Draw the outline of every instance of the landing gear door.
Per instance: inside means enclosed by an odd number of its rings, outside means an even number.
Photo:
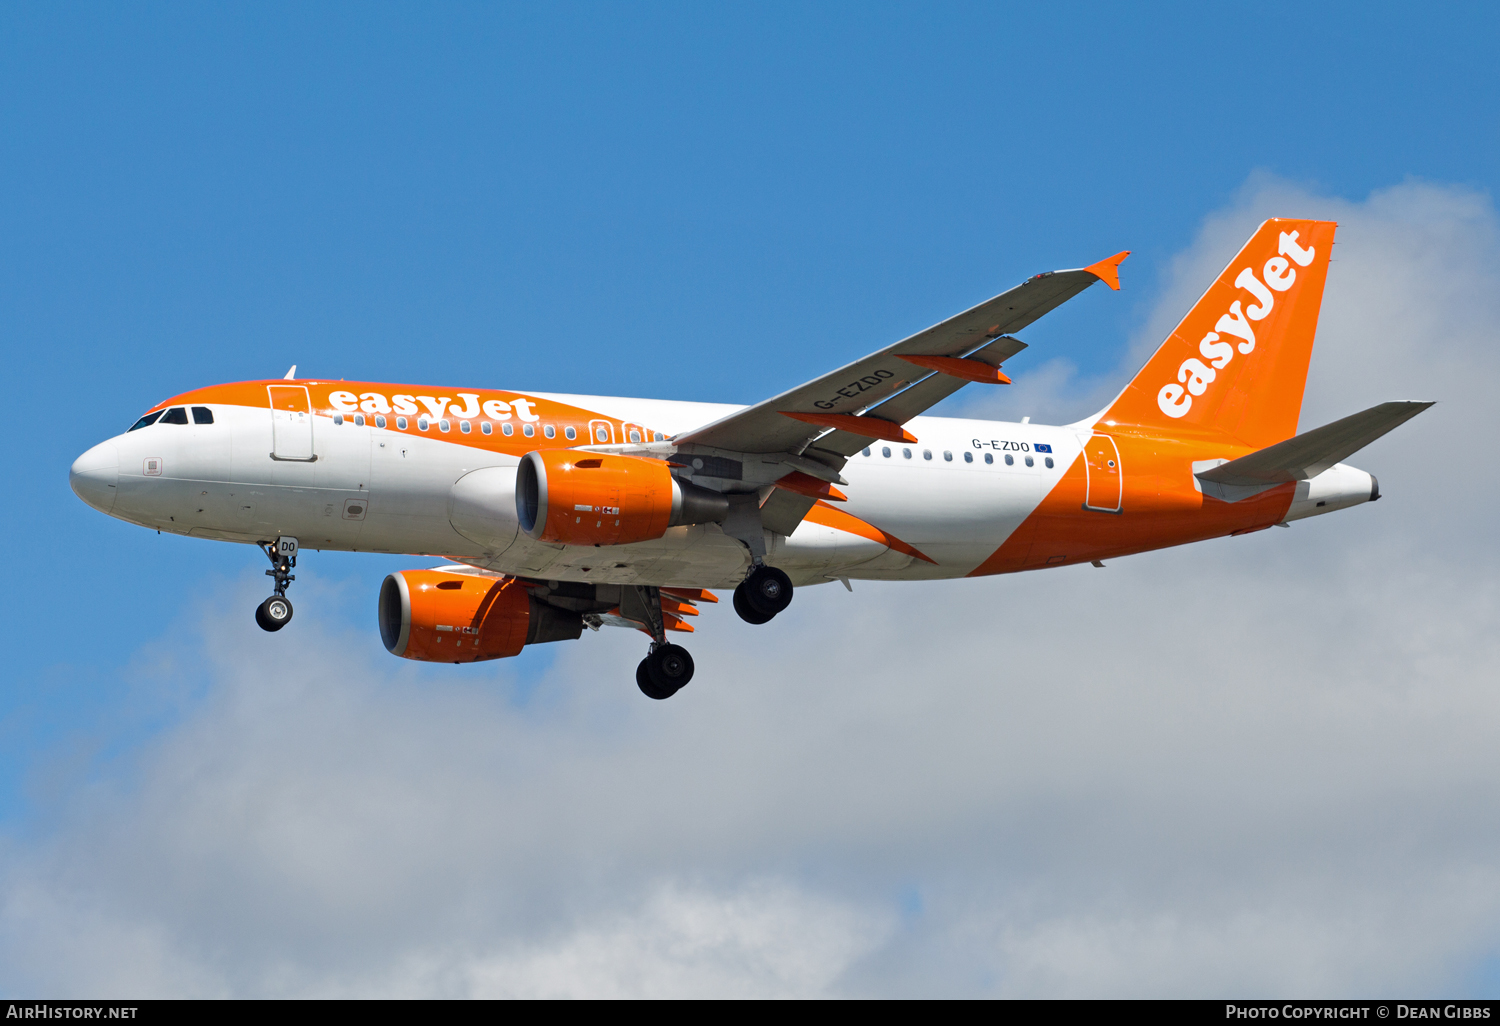
[[[272,459],[284,461],[313,462],[316,458],[313,447],[313,419],[307,386],[268,385],[269,401],[272,415],[273,441]]]
[[[1086,496],[1084,505],[1086,509],[1117,513],[1121,511],[1123,477],[1117,445],[1110,435],[1096,434],[1091,437],[1085,446],[1086,476]]]

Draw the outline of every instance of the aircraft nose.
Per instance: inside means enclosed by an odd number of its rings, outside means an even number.
[[[106,513],[110,512],[116,500],[119,462],[118,450],[112,442],[103,442],[86,451],[72,465],[69,475],[70,485],[75,493],[90,506]]]

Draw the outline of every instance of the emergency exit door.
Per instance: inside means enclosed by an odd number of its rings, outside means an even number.
[[[1122,470],[1117,446],[1111,436],[1100,434],[1091,437],[1085,447],[1086,485],[1085,509],[1116,513],[1120,512],[1122,500]]]
[[[273,449],[271,455],[273,460],[311,462],[316,460],[313,445],[313,419],[307,386],[268,386],[273,428]]]

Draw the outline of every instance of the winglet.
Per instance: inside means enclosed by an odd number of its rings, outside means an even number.
[[[1130,255],[1130,251],[1123,251],[1089,266],[1084,269],[1106,283],[1111,289],[1116,291],[1120,290],[1118,271],[1119,264]]]

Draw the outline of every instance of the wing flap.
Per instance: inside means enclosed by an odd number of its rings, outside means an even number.
[[[1023,328],[1104,278],[1092,268],[1038,274],[1016,287],[891,346],[782,394],[673,438],[677,447],[700,446],[751,453],[799,452],[827,429],[789,419],[784,413],[859,415],[931,376],[930,372],[899,359],[903,355],[973,358],[1000,338]],[[943,382],[911,397],[900,408],[908,420],[966,383],[963,379],[942,375]],[[929,396],[938,397],[917,408]]]
[[[931,374],[868,411],[868,415],[899,424],[914,418],[969,384],[969,380],[938,372]],[[1006,360],[1027,348],[1026,343],[1014,338],[1002,337],[970,354],[968,359],[984,362],[997,368]],[[870,444],[869,437],[848,431],[840,430],[816,440],[815,447],[848,457]]]

